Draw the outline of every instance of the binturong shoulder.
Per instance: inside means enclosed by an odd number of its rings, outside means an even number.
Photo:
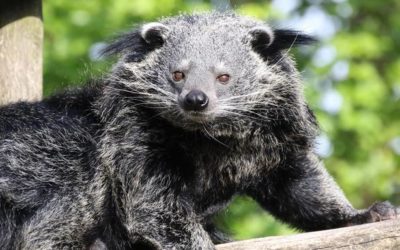
[[[146,23],[134,30],[121,36],[107,47],[103,52],[108,55],[119,55],[120,59],[111,73],[111,82],[105,91],[106,95],[100,107],[107,110],[107,103],[117,104],[127,108],[149,110],[154,113],[151,117],[156,117],[186,131],[197,131],[209,133],[213,136],[241,136],[252,128],[257,127],[287,129],[281,133],[300,133],[308,137],[315,133],[315,122],[303,99],[302,88],[294,63],[287,54],[286,50],[297,45],[309,44],[315,40],[310,36],[294,30],[275,29],[261,21],[238,15],[232,12],[212,12],[177,16],[163,19],[156,22]],[[130,95],[136,98],[126,98],[126,102],[112,99],[119,95]]]

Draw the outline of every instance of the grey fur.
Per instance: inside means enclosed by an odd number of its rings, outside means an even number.
[[[227,240],[212,224],[212,216],[226,206],[235,194],[250,195],[269,211],[280,219],[304,230],[317,230],[398,217],[400,211],[388,203],[379,203],[366,210],[358,211],[354,209],[312,152],[313,141],[318,131],[314,116],[304,100],[299,74],[286,51],[290,46],[311,42],[311,38],[298,32],[287,30],[274,30],[261,22],[231,13],[208,13],[167,18],[124,35],[108,47],[104,53],[120,55],[120,59],[107,77],[80,89],[65,92],[37,103],[18,103],[0,108],[0,249],[143,249],[214,249],[214,244]],[[179,100],[194,89],[203,91],[210,99],[207,108],[200,112],[184,111]],[[170,77],[175,70],[186,73],[182,81],[176,82]],[[216,78],[221,74],[230,74],[229,84],[221,84]]]

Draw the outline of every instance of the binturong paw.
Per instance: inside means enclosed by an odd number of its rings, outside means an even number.
[[[393,219],[400,218],[400,207],[396,207],[391,204],[390,202],[386,201],[384,202],[378,202],[374,204],[369,208],[366,211],[364,215],[366,216],[365,219],[366,219],[364,223],[376,222],[380,221]]]

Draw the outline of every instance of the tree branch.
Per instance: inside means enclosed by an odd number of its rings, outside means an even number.
[[[279,236],[254,239],[223,244],[217,246],[217,250],[242,250],[289,249],[305,249],[361,249],[400,249],[400,219],[379,222],[329,230],[306,233],[286,236]]]

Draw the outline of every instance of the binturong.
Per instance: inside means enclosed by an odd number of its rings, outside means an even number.
[[[105,49],[104,54],[117,56],[119,60],[106,76],[81,88],[72,89],[34,103],[19,102],[0,108],[0,249],[215,249],[215,244],[230,240],[213,225],[213,216],[226,207],[235,195],[248,195],[280,220],[305,231],[320,230],[395,218],[399,218],[400,210],[387,202],[376,203],[366,210],[355,210],[313,152],[313,144],[319,129],[314,116],[304,99],[299,73],[287,52],[291,47],[312,42],[314,38],[296,31],[272,28],[265,23],[229,12],[219,12],[175,16],[142,25],[137,29],[123,35]]]

